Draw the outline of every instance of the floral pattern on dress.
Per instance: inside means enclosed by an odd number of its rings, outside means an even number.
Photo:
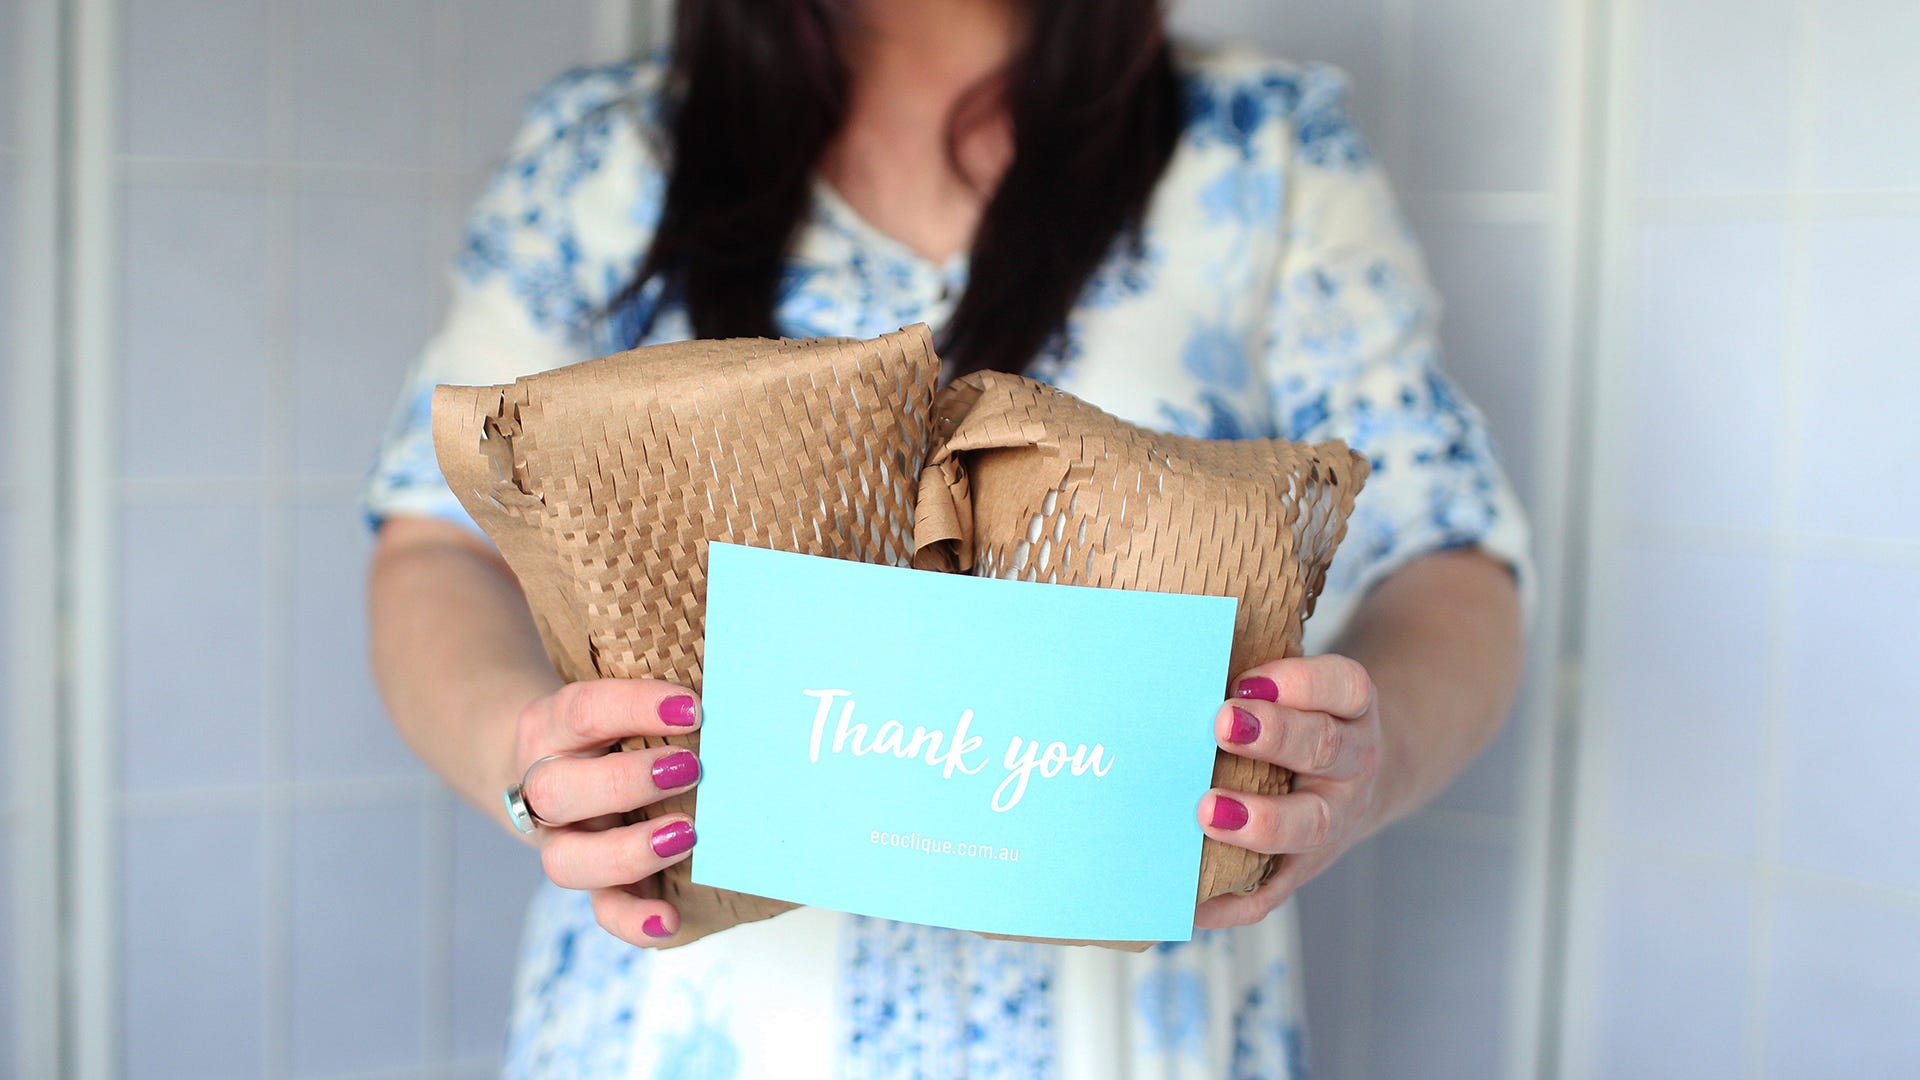
[[[1495,459],[1484,421],[1439,365],[1438,304],[1417,245],[1345,104],[1346,80],[1337,70],[1241,54],[1181,52],[1187,126],[1136,236],[1121,238],[1028,371],[1126,419],[1165,431],[1214,438],[1345,439],[1374,464],[1308,633],[1323,643],[1371,583],[1424,553],[1473,543],[1508,561],[1528,588],[1525,519]],[[1292,1079],[1304,1074],[1290,905],[1264,923],[1096,960],[1119,993],[1069,992],[1069,969],[1091,954],[874,919],[842,916],[830,995],[808,1003],[838,1024],[827,1074],[857,1076],[1052,1076],[1077,1048],[1055,1034],[1068,1022],[1102,1031],[1141,1075]],[[662,58],[572,72],[533,97],[509,157],[475,206],[460,256],[448,321],[415,364],[365,488],[369,520],[407,512],[467,521],[434,463],[428,403],[436,383],[489,383],[692,332],[683,307],[657,284],[621,297],[647,247],[664,198]],[[657,1031],[645,1054],[654,1077],[749,1075],[764,1053],[753,1022],[722,1002],[728,971],[701,972],[698,942],[666,964],[601,932],[583,895],[546,886],[530,910],[505,1061],[507,1076],[622,1076],[636,1032]],[[821,183],[777,291],[775,322],[790,336],[873,336],[917,321],[943,327],[967,281],[966,256],[937,265],[882,235]]]

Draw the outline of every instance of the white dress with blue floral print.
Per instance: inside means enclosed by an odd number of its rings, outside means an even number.
[[[1344,111],[1345,79],[1334,69],[1229,52],[1182,55],[1188,125],[1148,210],[1138,251],[1119,244],[1087,286],[1065,329],[1028,372],[1141,425],[1203,437],[1345,438],[1374,464],[1308,634],[1308,648],[1324,647],[1370,583],[1425,552],[1474,544],[1510,562],[1526,582],[1526,525],[1477,414],[1438,365],[1436,296],[1381,171]],[[597,928],[584,894],[544,885],[529,913],[506,1052],[506,1075],[533,1077],[1299,1077],[1302,1073],[1301,990],[1291,904],[1258,926],[1207,932],[1139,954],[986,940],[969,934],[806,909],[659,954],[628,947]],[[436,383],[489,384],[637,345],[689,337],[687,315],[655,288],[613,305],[648,243],[665,194],[659,92],[664,69],[658,59],[570,73],[536,95],[508,160],[474,209],[446,323],[417,362],[367,486],[368,515],[435,514],[472,526],[436,469],[427,408]],[[798,236],[777,298],[776,321],[787,336],[872,336],[917,322],[943,327],[967,282],[966,257],[935,265],[869,226],[823,182]]]

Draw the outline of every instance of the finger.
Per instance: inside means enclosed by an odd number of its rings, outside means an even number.
[[[1212,791],[1202,799],[1197,815],[1207,836],[1241,847],[1267,854],[1299,853],[1316,849],[1327,841],[1332,831],[1331,804],[1317,792],[1297,792],[1268,796],[1234,792]]]
[[[1251,669],[1236,682],[1234,697],[1275,702],[1296,709],[1325,712],[1341,718],[1355,718],[1365,715],[1373,701],[1373,685],[1364,667],[1349,658],[1330,655],[1280,660]]]
[[[625,886],[594,889],[589,896],[597,923],[610,934],[635,946],[650,947],[666,943],[678,933],[681,923],[677,910],[668,902],[638,895]]]
[[[555,826],[578,824],[604,815],[625,813],[656,802],[665,795],[682,791],[697,783],[701,774],[699,759],[692,751],[670,746],[583,757],[566,756],[540,761],[526,773],[523,790],[528,806],[541,822]]]
[[[546,714],[542,719],[541,754],[597,749],[634,735],[665,735],[684,734],[697,729],[701,718],[698,699],[685,687],[657,680],[599,679],[570,684],[546,698]]]
[[[1303,711],[1256,699],[1245,699],[1223,706],[1215,718],[1216,737],[1223,749],[1235,754],[1275,764],[1300,774],[1345,779],[1360,774],[1363,756],[1361,744],[1369,731],[1322,712]]]
[[[565,889],[596,889],[635,883],[686,857],[696,840],[692,821],[682,814],[594,832],[566,829],[551,831],[541,850],[542,866],[550,880]]]

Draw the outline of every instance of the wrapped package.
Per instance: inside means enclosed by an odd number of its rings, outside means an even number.
[[[940,365],[924,325],[872,339],[700,341],[648,347],[487,387],[438,387],[433,404],[435,452],[454,495],[499,548],[520,582],[549,658],[564,679],[653,678],[701,688],[707,543],[711,540],[872,563],[1026,580],[1239,597],[1231,670],[1298,653],[1302,628],[1368,468],[1340,443],[1218,442],[1161,435],[1124,423],[1068,395],[1023,378],[990,373],[968,376],[934,398]],[[678,906],[683,923],[671,946],[792,909],[792,904],[696,885],[684,860],[656,876],[661,896]],[[1271,870],[1270,859],[1208,839],[1198,884],[1201,899],[1256,885]],[[1283,792],[1283,771],[1223,753],[1216,761],[1215,785],[1246,792]],[[694,810],[691,791],[646,808],[639,817]],[[676,745],[699,750],[696,734],[628,740],[627,747]]]
[[[1014,580],[1237,597],[1238,603],[1230,673],[1300,653],[1303,629],[1369,468],[1367,459],[1336,440],[1309,445],[1278,440],[1219,441],[1160,434],[1122,421],[1060,390],[1017,376],[982,371],[955,381],[935,403],[934,439],[918,491],[914,567]],[[1202,854],[1198,899],[1253,889],[1271,874],[1278,860],[1208,838]],[[1221,789],[1260,794],[1283,793],[1291,777],[1278,767],[1220,752],[1212,780]]]
[[[903,567],[911,557],[916,486],[930,438],[929,418],[940,367],[925,325],[871,339],[702,341],[647,347],[486,387],[441,386],[433,396],[433,427],[437,458],[452,491],[516,573],[551,661],[564,679],[652,678],[701,687],[707,543],[721,542]],[[676,905],[683,919],[672,945],[789,910],[793,905],[696,885],[684,860],[658,875],[661,896]],[[647,807],[641,817],[693,810],[696,796],[690,791]],[[626,747],[672,745],[698,749],[698,734],[630,740]]]

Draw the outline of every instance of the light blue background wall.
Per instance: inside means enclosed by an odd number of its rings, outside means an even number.
[[[1920,820],[1905,781],[1917,757],[1910,614],[1920,602],[1919,428],[1920,362],[1920,64],[1920,6],[1889,0],[1184,0],[1181,27],[1347,68],[1361,121],[1392,173],[1446,298],[1449,361],[1488,413],[1542,533],[1543,594],[1528,692],[1512,726],[1440,804],[1357,852],[1303,894],[1314,1064],[1327,1077],[1580,1076],[1920,1075]],[[112,138],[78,165],[103,179],[109,244],[68,282],[75,300],[103,305],[113,347],[72,361],[112,377],[114,431],[68,434],[98,452],[111,510],[84,572],[112,581],[110,617],[89,649],[114,705],[69,742],[112,783],[81,839],[108,842],[98,872],[81,852],[66,867],[112,895],[106,924],[78,923],[90,960],[73,968],[73,1037],[113,1031],[125,1075],[478,1076],[492,1069],[520,906],[537,870],[518,848],[443,795],[386,728],[364,673],[359,576],[366,550],[352,495],[399,370],[439,317],[443,271],[467,203],[510,134],[519,95],[565,65],[625,48],[618,0],[0,0],[0,71],[25,52],[22,12],[86,9],[118,31],[107,59],[74,77],[112,92]],[[18,987],[46,995],[53,953],[32,947],[54,884],[32,870],[46,823],[0,800],[0,923],[25,910],[0,946],[0,1062],[13,1054]],[[35,387],[54,354],[13,354],[50,292],[20,278],[24,178],[45,148],[21,142],[31,93],[0,101],[0,379]],[[12,439],[0,449],[0,682],[18,688],[52,654],[21,585],[46,575],[18,553],[44,550],[14,508],[48,488]],[[16,713],[0,724],[0,773],[42,778],[54,734],[45,715]],[[38,401],[13,393],[14,426]]]

